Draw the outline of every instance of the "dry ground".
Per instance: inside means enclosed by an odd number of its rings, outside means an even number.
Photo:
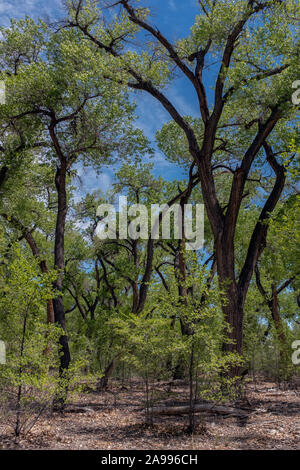
[[[247,397],[248,401],[239,406],[249,407],[249,419],[243,420],[231,417],[197,414],[198,430],[193,436],[186,433],[187,416],[165,417],[155,417],[153,429],[144,426],[143,397],[143,388],[141,383],[136,382],[125,388],[115,382],[109,392],[83,394],[69,404],[64,414],[49,414],[42,416],[30,433],[16,445],[10,428],[4,423],[0,423],[0,449],[76,449],[151,450],[186,449],[190,450],[237,449],[300,449],[300,391],[289,390],[285,391],[279,390],[271,383],[247,384]],[[173,386],[170,393],[167,385],[160,385],[161,390],[166,390],[169,396],[167,403],[178,400],[178,396],[183,401],[188,393],[185,387],[179,385]]]

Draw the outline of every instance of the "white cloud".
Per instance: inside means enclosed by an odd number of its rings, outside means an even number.
[[[159,130],[166,121],[170,120],[170,116],[164,109],[160,103],[151,96],[144,93],[140,93],[137,97],[138,107],[137,111],[138,117],[136,124],[145,134],[148,139],[154,140],[157,130]]]
[[[91,167],[83,167],[81,163],[80,163],[75,166],[78,178],[74,178],[73,184],[77,188],[75,192],[74,198],[76,202],[77,202],[88,193],[91,193],[97,190],[102,191],[104,195],[105,193],[112,188],[113,178],[113,169],[104,168],[100,175]]]
[[[150,159],[149,158],[149,163],[154,163],[154,169],[157,171],[161,170],[162,171],[167,169],[173,167],[173,163],[169,162],[164,155],[160,152],[156,152],[154,156]]]
[[[195,105],[195,101],[185,96],[183,92],[186,82],[182,85],[178,82],[174,82],[168,91],[168,97],[178,110],[180,114],[184,115],[193,116],[197,116],[199,113],[199,111]]]
[[[177,6],[175,4],[175,0],[168,0],[168,2],[169,8],[173,10],[174,11],[178,10],[177,9]]]
[[[62,16],[62,4],[61,0],[53,0],[50,2],[43,0],[5,0],[7,1],[0,0],[0,26],[8,26],[11,18],[21,18],[27,15],[34,18],[40,18],[45,19],[46,16],[52,19],[56,19]]]
[[[96,180],[98,184],[96,188],[94,189],[99,189],[104,193],[106,193],[112,186],[112,180],[111,176],[108,172],[104,172],[99,176],[97,180]]]

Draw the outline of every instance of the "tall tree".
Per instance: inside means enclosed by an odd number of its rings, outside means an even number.
[[[242,353],[244,304],[255,266],[265,246],[269,217],[279,200],[285,186],[285,170],[280,157],[281,153],[288,151],[285,133],[291,132],[297,107],[291,104],[292,84],[299,76],[299,46],[295,33],[299,4],[294,0],[249,0],[227,1],[220,0],[199,2],[199,13],[188,37],[173,43],[150,21],[148,9],[130,0],[114,1],[114,8],[120,7],[120,14],[109,25],[95,3],[80,1],[68,2],[69,17],[63,26],[67,28],[76,28],[102,53],[112,57],[115,68],[107,76],[108,80],[128,85],[131,89],[149,94],[167,111],[185,140],[187,151],[198,170],[205,207],[213,234],[218,275],[222,288],[226,289],[226,300],[223,305],[224,316],[231,327],[232,342],[224,344],[224,350]],[[266,198],[250,238],[244,262],[240,272],[236,270],[234,241],[238,217],[247,181],[255,170],[268,168],[275,174],[274,186]],[[196,125],[183,116],[163,91],[163,87],[174,74],[174,68],[193,86],[199,106],[199,119]],[[215,188],[213,157],[216,151],[223,152],[223,164],[232,174],[230,193],[225,209],[221,205]],[[140,50],[127,48],[125,39],[132,38],[139,31],[151,36],[151,41],[145,40]],[[206,79],[214,80],[214,96],[209,100]],[[232,375],[239,373],[239,368],[233,368]]]
[[[57,206],[54,245],[54,266],[58,272],[58,280],[53,284],[58,294],[53,300],[55,321],[66,331],[65,312],[62,293],[63,287],[65,230],[68,208],[68,197],[67,190],[68,178],[74,164],[90,165],[99,170],[102,164],[107,163],[117,156],[121,158],[144,151],[145,143],[142,133],[129,124],[133,116],[134,107],[129,103],[127,95],[117,85],[109,84],[98,72],[105,64],[105,58],[95,53],[94,47],[87,43],[82,44],[82,39],[75,30],[63,31],[54,35],[42,22],[37,25],[28,19],[19,23],[13,21],[10,28],[2,31],[3,37],[1,58],[5,68],[8,96],[3,119],[10,123],[28,123],[30,132],[32,126],[37,127],[44,140],[45,151],[36,157],[47,163],[54,169],[54,180],[57,196]],[[40,55],[32,57],[24,56],[19,49],[19,39],[20,34],[33,44],[42,37],[43,46]],[[60,374],[65,381],[70,360],[70,354],[67,335],[63,334],[60,338],[62,352],[60,360]],[[19,60],[12,63],[8,51]],[[58,407],[63,406],[63,399],[58,399]],[[26,142],[26,126],[23,136]]]

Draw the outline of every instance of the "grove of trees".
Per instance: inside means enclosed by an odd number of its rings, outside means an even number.
[[[0,28],[0,80],[5,81],[6,101],[0,107],[0,339],[6,343],[6,364],[0,366],[0,408],[12,414],[16,436],[29,429],[47,406],[62,412],[73,389],[106,390],[114,378],[125,382],[133,375],[145,383],[146,424],[152,424],[156,381],[184,379],[189,387],[189,429],[194,429],[194,409],[199,400],[218,404],[241,396],[247,377],[265,376],[286,387],[299,373],[299,365],[292,361],[293,343],[300,339],[299,230],[299,195],[298,191],[299,137],[296,118],[300,107],[292,101],[293,83],[300,78],[298,33],[299,5],[296,0],[198,0],[198,15],[185,36],[174,41],[157,28],[151,2],[131,0],[114,1],[66,0],[65,17],[52,23],[27,17]],[[96,209],[102,204],[115,204],[119,195],[127,196],[128,204],[163,205],[205,204],[205,242],[202,250],[186,250],[184,229],[180,240],[172,231],[169,239],[120,237],[102,240],[96,235],[101,218]],[[152,142],[138,127],[137,113],[146,94],[169,115]],[[199,116],[183,115],[169,96],[170,85],[175,86],[181,78],[192,89]],[[87,191],[87,171],[99,175],[108,168],[115,174],[110,190]],[[153,155],[157,149],[178,173],[178,179],[157,174]]]

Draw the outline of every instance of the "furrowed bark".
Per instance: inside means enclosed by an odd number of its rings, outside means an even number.
[[[1,188],[1,187],[4,183],[5,182],[8,171],[8,167],[7,166],[3,166],[0,171],[0,190]]]
[[[57,170],[55,178],[55,183],[58,199],[58,204],[56,226],[55,234],[54,261],[55,266],[58,270],[58,278],[54,283],[54,287],[59,295],[53,300],[54,314],[55,322],[66,332],[65,310],[62,295],[62,287],[64,264],[64,249],[65,227],[67,212],[66,176],[67,172],[67,164],[66,160],[62,154],[60,147],[55,134],[54,126],[50,126],[50,133],[53,143],[60,158],[60,166]],[[54,400],[53,406],[55,410],[63,411],[68,391],[68,375],[67,373],[71,359],[67,335],[63,333],[59,339],[61,350],[59,373],[61,380],[61,384]]]
[[[262,142],[266,152],[267,160],[276,174],[276,178],[275,183],[272,191],[266,201],[251,237],[244,265],[241,271],[238,283],[235,278],[234,267],[234,231],[231,224],[236,220],[237,214],[230,214],[231,218],[229,233],[225,233],[217,245],[217,254],[218,270],[220,281],[224,285],[229,284],[226,290],[226,298],[227,302],[223,307],[226,320],[232,329],[230,337],[233,342],[232,344],[224,344],[224,351],[241,353],[243,346],[243,329],[244,305],[250,282],[257,262],[266,244],[266,240],[268,229],[268,219],[275,208],[283,190],[286,176],[284,167],[278,164],[268,143]],[[238,183],[235,187],[233,183],[231,198],[231,208],[232,212],[237,212],[237,207],[241,196]],[[234,189],[236,186],[237,198],[236,206],[234,204]]]

